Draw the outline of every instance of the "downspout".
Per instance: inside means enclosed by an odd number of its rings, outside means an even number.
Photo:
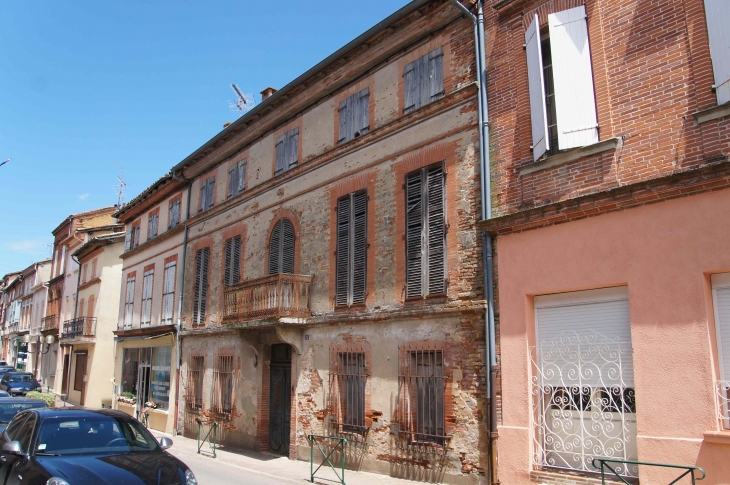
[[[478,121],[479,125],[480,161],[481,219],[488,220],[492,218],[491,195],[491,174],[489,122],[486,67],[486,42],[484,24],[483,0],[477,0],[477,14],[475,15],[457,0],[450,0],[471,19],[474,25],[475,51],[478,88]],[[486,360],[488,364],[485,375],[486,379],[486,394],[489,398],[488,428],[489,438],[490,483],[494,484],[498,483],[497,473],[496,424],[496,364],[496,346],[494,306],[494,284],[492,239],[490,234],[482,232],[484,286],[487,300],[486,321]]]
[[[76,289],[74,307],[74,321],[77,317],[78,305],[78,298],[80,281],[81,273],[81,265],[80,261],[71,254],[71,259],[75,261],[78,265],[77,287]],[[68,400],[71,378],[71,371],[73,364],[73,352],[74,346],[73,343],[70,347],[69,360],[69,364],[67,376],[67,380],[65,393],[66,397],[64,401]],[[62,335],[62,329],[60,319],[59,320],[59,334]]]
[[[177,349],[176,378],[176,391],[175,408],[174,425],[173,432],[177,434],[179,415],[180,385],[180,371],[182,363],[182,357],[181,338],[180,334],[181,328],[181,317],[183,302],[185,274],[188,233],[188,227],[187,222],[190,216],[190,210],[191,188],[192,180],[183,178],[177,176],[173,169],[171,172],[173,179],[187,183],[186,212],[184,224],[181,270],[180,281],[181,281],[177,317],[176,345]]]

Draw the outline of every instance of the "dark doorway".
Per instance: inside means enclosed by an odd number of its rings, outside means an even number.
[[[286,344],[276,344],[271,347],[269,428],[269,437],[270,451],[284,455],[288,455],[290,428],[291,404],[291,347]]]
[[[74,377],[74,391],[81,391],[80,405],[85,405],[85,380],[87,368],[87,352],[80,353],[82,352],[76,354],[76,365]]]
[[[64,393],[68,395],[68,379],[70,363],[70,355],[66,353],[63,357],[62,382],[61,393]]]

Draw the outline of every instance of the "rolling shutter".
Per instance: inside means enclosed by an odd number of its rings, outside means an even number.
[[[229,286],[238,283],[240,276],[240,265],[241,243],[241,236],[236,236],[227,240],[226,239],[224,270],[224,285]]]
[[[554,84],[558,134],[558,144],[561,150],[598,143],[598,129],[590,52],[587,27],[585,6],[581,6],[548,15],[548,19]]]
[[[164,324],[171,324],[172,322],[174,303],[175,275],[176,277],[176,263],[175,261],[165,264],[163,290],[163,299],[162,320]]]
[[[726,0],[704,0],[704,2],[713,68],[717,101],[718,105],[726,103],[730,101],[730,3]]]
[[[205,323],[207,304],[208,280],[208,276],[210,252],[210,248],[204,248],[197,251],[196,256],[196,266],[193,308],[193,325],[200,325]]]
[[[336,305],[347,305],[364,303],[366,290],[367,219],[367,192],[352,193],[338,202],[337,241],[336,266]]]
[[[603,385],[620,385],[623,378],[623,387],[634,387],[628,291],[626,287],[618,287],[553,295],[539,296],[535,298],[536,335],[537,339],[538,355],[552,355],[564,349],[568,351],[578,349],[574,344],[576,336],[582,336],[582,342],[596,342],[604,338],[610,342],[621,342],[621,353],[614,353],[620,361],[621,374],[611,372],[618,367],[606,365],[604,369],[594,372],[586,366],[580,377],[574,376],[584,385],[596,386]],[[559,386],[572,378],[560,372],[552,373],[542,372],[543,384]]]
[[[525,33],[525,38],[528,74],[531,118],[533,160],[538,160],[546,151],[550,149],[547,134],[547,114],[545,102],[545,94],[543,78],[543,66],[538,17],[536,13],[534,19]]]

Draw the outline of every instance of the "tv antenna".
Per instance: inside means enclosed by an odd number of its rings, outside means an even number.
[[[254,94],[250,93],[243,94],[240,90],[236,84],[231,84],[231,86],[238,99],[234,102],[230,102],[229,107],[234,111],[239,111],[239,116],[253,108],[255,101]]]
[[[112,163],[121,169],[121,176],[116,176],[119,182],[119,184],[113,187],[117,190],[118,199],[117,207],[122,207],[123,201],[123,196],[124,190],[127,185],[124,179],[124,167],[123,167],[113,162]]]

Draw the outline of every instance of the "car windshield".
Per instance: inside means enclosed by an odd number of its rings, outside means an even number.
[[[134,420],[101,415],[96,415],[89,417],[50,417],[43,419],[35,448],[36,456],[45,454],[58,455],[101,454],[126,453],[146,453],[159,450],[157,442],[147,430]]]
[[[16,414],[27,409],[36,408],[44,408],[48,406],[43,402],[17,402],[13,400],[4,400],[0,402],[0,423],[7,423],[11,421]]]
[[[31,374],[11,374],[9,381],[18,383],[23,382],[33,382],[35,377]]]

